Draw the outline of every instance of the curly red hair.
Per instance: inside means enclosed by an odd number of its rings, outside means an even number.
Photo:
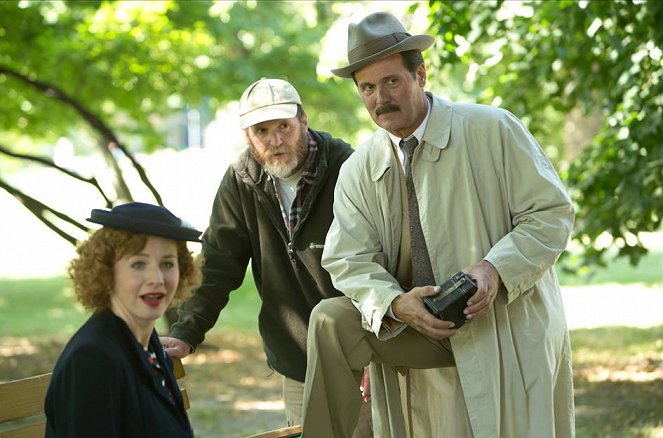
[[[71,261],[68,268],[68,275],[72,280],[77,299],[85,309],[95,312],[108,308],[110,304],[110,292],[113,286],[113,267],[116,261],[125,256],[139,253],[145,246],[149,236],[107,227],[103,227],[92,233],[89,238],[78,245],[77,250],[78,257]],[[184,241],[176,241],[179,271],[180,277],[177,289],[171,306],[187,299],[194,290],[199,287],[202,281],[202,276],[200,267],[201,261],[193,257]]]

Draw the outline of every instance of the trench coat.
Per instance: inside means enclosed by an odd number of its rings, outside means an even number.
[[[372,364],[373,417],[376,437],[453,437],[452,421],[469,421],[473,437],[535,438],[574,437],[574,410],[570,344],[559,284],[553,266],[561,252],[565,249],[573,227],[574,210],[566,190],[544,152],[522,123],[508,111],[483,105],[451,103],[429,94],[433,102],[425,133],[413,159],[413,176],[423,230],[436,281],[439,285],[456,272],[483,259],[495,266],[501,278],[500,289],[490,312],[465,325],[450,341],[457,367],[423,370],[409,370],[408,393],[411,430],[406,434],[401,404],[395,368]],[[388,339],[404,330],[381,324],[392,301],[403,291],[396,278],[403,213],[399,173],[386,130],[378,129],[343,165],[336,188],[334,208],[335,218],[327,236],[322,262],[331,275],[335,287],[351,298],[361,313],[364,327],[381,339]]]

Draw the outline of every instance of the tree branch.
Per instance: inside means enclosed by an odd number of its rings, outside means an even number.
[[[55,232],[70,243],[75,246],[77,242],[77,239],[56,226],[53,222],[46,217],[45,213],[49,212],[61,220],[70,224],[85,232],[89,232],[90,228],[72,219],[66,215],[42,203],[10,185],[0,178],[0,188],[4,189],[13,196],[26,208],[51,230]]]
[[[112,207],[112,203],[99,184],[95,177],[86,178],[55,164],[52,160],[44,157],[40,157],[26,154],[22,154],[14,152],[5,147],[0,144],[0,153],[16,158],[39,163],[55,169],[71,177],[83,182],[93,185],[98,191],[104,199],[108,208]]]
[[[137,162],[133,156],[119,140],[108,126],[97,116],[88,110],[79,102],[59,88],[55,86],[39,80],[31,78],[4,65],[0,64],[0,72],[19,80],[42,92],[45,96],[59,101],[71,107],[97,131],[102,137],[107,148],[113,146],[118,148],[129,159],[139,175],[141,180],[148,188],[154,197],[158,204],[163,206],[163,202],[160,195],[149,180],[143,167]]]

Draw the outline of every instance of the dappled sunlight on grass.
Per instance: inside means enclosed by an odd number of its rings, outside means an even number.
[[[623,359],[617,358],[609,352],[605,352],[601,355],[596,355],[586,351],[577,351],[574,358],[576,363],[574,373],[576,378],[582,379],[592,382],[601,382],[608,381],[615,382],[620,381],[647,382],[657,380],[663,380],[663,352],[659,351],[650,351]],[[593,360],[585,362],[589,356]]]
[[[225,349],[212,352],[202,352],[186,357],[182,362],[186,364],[189,363],[199,365],[210,363],[232,363],[241,361],[245,356],[239,352],[234,350]]]
[[[600,382],[609,381],[614,382],[619,381],[648,382],[656,380],[663,380],[663,368],[656,368],[650,371],[646,371],[637,366],[629,367],[626,369],[618,370],[600,366],[585,370],[577,374],[584,377],[590,382]]]
[[[663,426],[658,426],[660,427],[656,427],[649,429],[651,430],[646,431],[646,435],[644,435],[644,438],[663,438]]]
[[[663,427],[663,352],[663,325],[649,328],[613,327],[572,330],[571,335],[573,351],[577,430],[578,438],[663,438],[660,434]],[[258,333],[228,332],[214,330],[208,333],[207,341],[194,353],[183,360],[187,374],[181,383],[188,391],[191,403],[189,413],[197,437],[242,437],[263,431],[285,426],[285,416],[281,397],[282,379],[267,366]],[[66,336],[60,335],[52,338],[0,337],[0,380],[7,380],[49,372],[67,340]]]
[[[582,379],[575,379],[575,388],[577,431],[576,436],[580,438],[662,438],[655,433],[663,426],[663,406],[660,402],[663,398],[663,380],[656,380],[647,382],[617,381],[590,382]]]
[[[0,380],[13,380],[46,373],[51,372],[56,360],[62,349],[67,339],[62,336],[53,336],[47,339],[43,338],[36,339],[24,337],[0,337]]]
[[[572,330],[571,335],[573,354],[577,428],[577,436],[584,438],[624,438],[662,438],[658,433],[663,425],[663,374],[663,324],[649,328],[621,327],[619,326]]]
[[[265,400],[254,400],[252,401],[240,401],[233,404],[234,409],[241,411],[252,411],[256,410],[261,411],[284,411],[284,404],[282,400],[267,401]]]
[[[283,403],[281,399],[281,377],[267,367],[261,340],[257,333],[229,332],[213,330],[207,334],[206,342],[193,354],[188,356],[183,360],[187,373],[184,384],[190,396],[191,408],[189,412],[197,437],[212,437],[221,436],[218,431],[223,431],[222,436],[234,437],[250,435],[263,431],[286,426]]]
[[[663,282],[645,285],[604,283],[590,286],[567,286],[563,288],[564,302],[571,331],[578,438],[663,438]],[[205,342],[194,353],[183,360],[187,374],[181,384],[189,393],[191,404],[189,413],[197,438],[242,437],[263,431],[286,426],[283,405],[281,400],[282,378],[267,365],[256,323],[260,301],[249,274],[242,289],[234,292],[216,327],[207,333]],[[0,323],[0,380],[10,380],[50,372],[67,339],[90,316],[74,304],[68,280],[58,278],[18,281],[0,280],[0,305],[5,302]]]
[[[1,341],[4,342],[0,346],[0,356],[5,357],[36,354],[37,348],[29,339],[25,338],[13,339],[9,338],[5,338]]]
[[[575,330],[571,332],[571,339],[573,347],[575,377],[590,382],[621,381],[644,382],[659,380],[663,380],[663,325],[648,330],[640,328],[624,327],[617,327]]]

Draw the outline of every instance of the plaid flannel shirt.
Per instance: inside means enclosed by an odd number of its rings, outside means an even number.
[[[278,188],[276,186],[276,182],[272,176],[272,179],[275,186],[275,191],[281,207],[282,216],[290,237],[291,238],[298,222],[303,208],[306,197],[315,180],[318,172],[317,163],[318,144],[309,131],[308,134],[308,152],[302,170],[302,175],[297,185],[295,198],[290,209],[288,221],[288,216],[284,210],[280,197]]]

